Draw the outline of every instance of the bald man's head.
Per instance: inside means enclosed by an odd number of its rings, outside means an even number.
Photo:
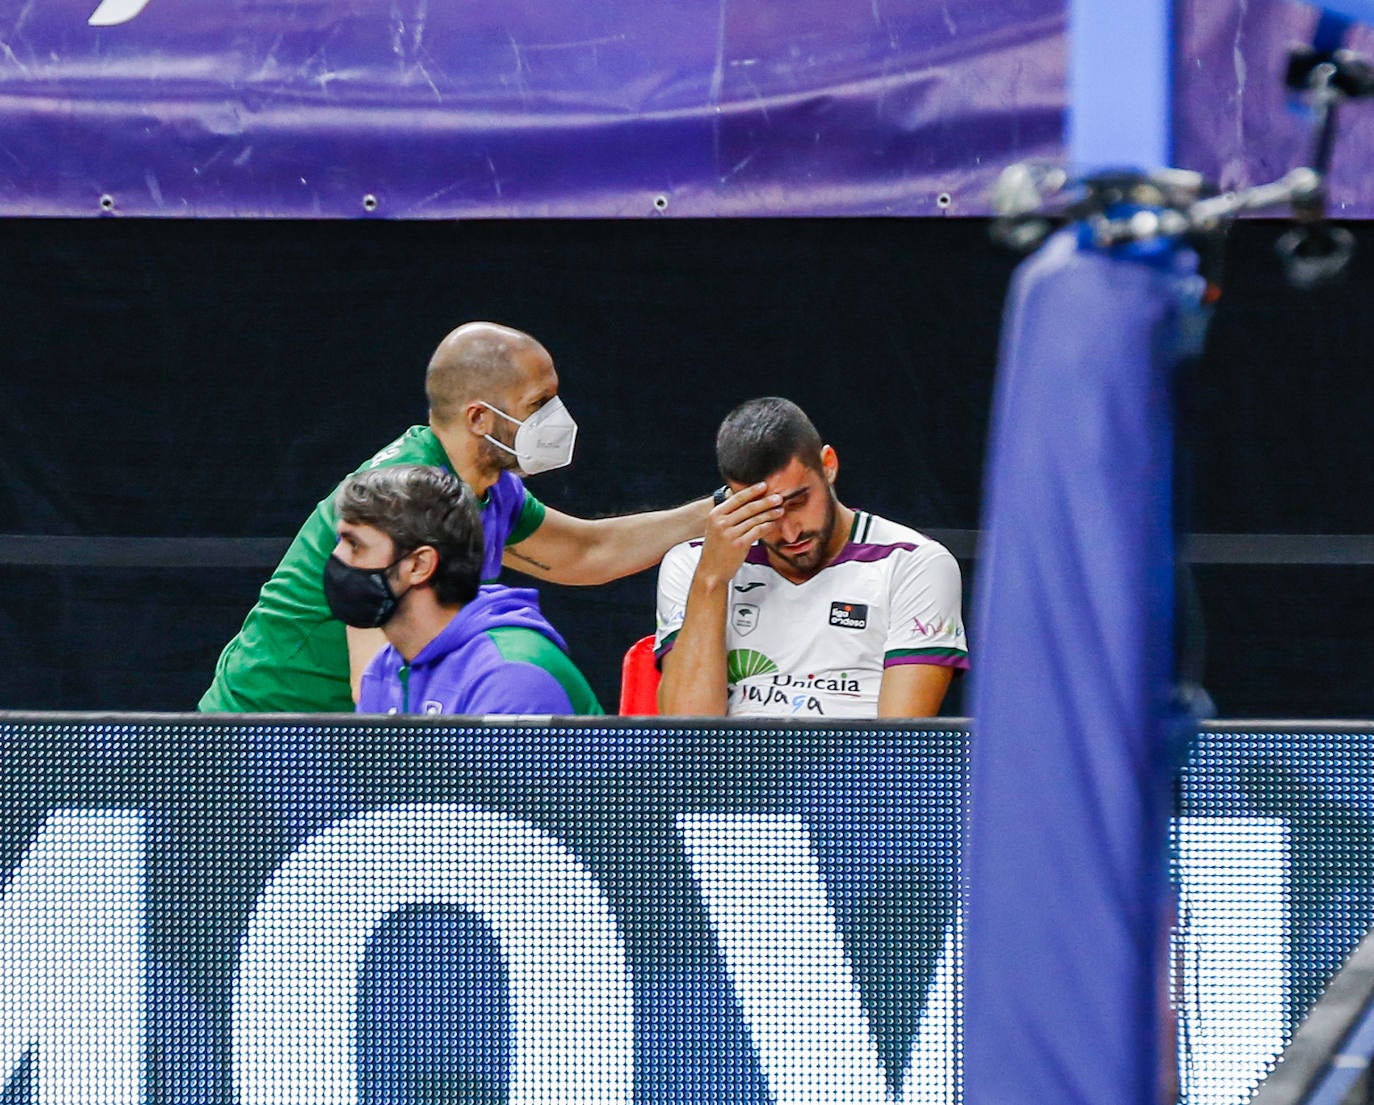
[[[525,363],[533,356],[552,362],[547,352],[531,335],[491,322],[471,322],[454,329],[439,344],[430,360],[426,376],[426,391],[429,402],[431,421],[437,425],[450,425],[460,417],[466,404],[474,400],[498,402],[521,381]]]

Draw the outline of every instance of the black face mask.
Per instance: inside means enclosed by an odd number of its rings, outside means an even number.
[[[347,625],[357,628],[377,628],[383,626],[395,613],[400,599],[392,590],[386,573],[410,553],[407,553],[383,568],[367,569],[351,567],[332,554],[327,560],[323,577],[323,588],[327,603],[334,616]]]

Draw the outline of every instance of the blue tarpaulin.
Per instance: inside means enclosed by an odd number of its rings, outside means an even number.
[[[1160,1050],[1159,975],[1162,948],[1174,595],[1173,474],[1174,382],[1189,314],[1200,300],[1195,255],[1163,244],[1147,255],[1081,249],[1076,229],[1063,230],[1018,271],[1008,303],[989,457],[975,636],[979,658],[973,691],[974,736],[971,744],[965,1014],[965,1098],[980,1105],[1147,1105],[1154,1102]]]

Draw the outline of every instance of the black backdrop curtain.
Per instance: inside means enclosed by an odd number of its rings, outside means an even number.
[[[0,649],[0,709],[192,709],[223,643],[235,632],[278,550],[335,482],[407,426],[425,420],[422,371],[435,342],[460,321],[487,317],[531,331],[552,351],[581,434],[573,467],[533,478],[530,488],[552,507],[590,516],[682,502],[714,487],[713,428],[736,401],[778,393],[798,400],[839,452],[844,500],[926,530],[974,531],[1001,302],[1016,259],[989,244],[984,220],[809,220],[422,222],[0,220],[0,304]],[[1197,424],[1192,529],[1217,533],[1374,534],[1369,362],[1374,351],[1374,231],[1356,226],[1363,248],[1345,285],[1320,295],[1287,289],[1270,251],[1278,227],[1254,221],[1233,232],[1224,295],[1194,390]],[[1374,572],[1368,564],[1318,565],[1297,560],[1280,564],[1206,563],[1194,571],[1207,632],[1207,683],[1222,716],[1374,716],[1369,684],[1374,656]],[[545,608],[608,708],[615,708],[621,653],[653,626],[653,572],[598,589],[541,588]],[[978,579],[971,535],[962,551],[967,608]]]

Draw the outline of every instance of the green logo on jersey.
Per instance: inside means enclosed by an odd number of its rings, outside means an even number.
[[[732,683],[738,683],[747,677],[775,672],[779,670],[776,664],[762,652],[746,649],[729,650],[727,658],[728,681]]]

